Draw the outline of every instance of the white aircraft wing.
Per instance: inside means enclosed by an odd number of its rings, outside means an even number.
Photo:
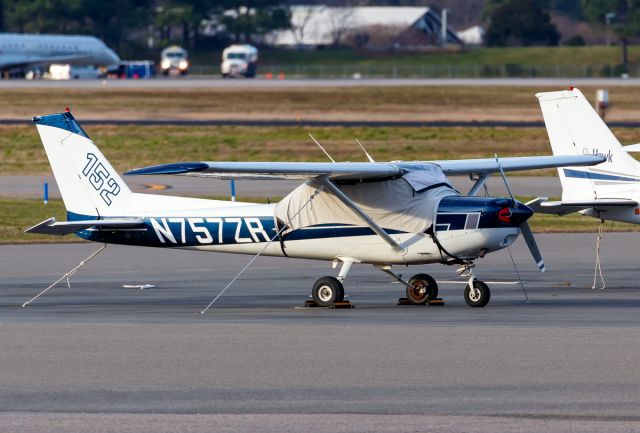
[[[499,158],[500,164],[505,172],[510,171],[520,171],[537,169],[552,168],[567,166],[586,166],[595,165],[605,161],[604,157],[589,155],[580,155],[576,156],[564,155],[559,156],[545,156],[513,157]],[[429,162],[439,165],[444,173],[448,175],[477,174],[485,174],[499,172],[498,165],[495,158],[487,158],[483,159],[449,160]]]
[[[400,175],[404,172],[396,163],[386,163],[340,162],[336,163],[324,162],[187,162],[183,163],[168,164],[134,169],[126,172],[125,175],[142,175],[173,174],[224,179],[308,179],[320,176],[327,176],[333,179],[364,179],[387,178]]]
[[[477,174],[486,174],[500,171],[495,158],[480,159],[420,161],[410,162],[396,161],[383,163],[369,162],[205,162],[187,162],[166,164],[128,170],[124,175],[166,175],[170,174],[227,179],[307,179],[322,176],[337,180],[382,179],[398,176],[411,171],[428,170],[437,164],[446,175]],[[589,156],[542,156],[499,158],[504,171],[517,171],[568,166],[586,166],[598,164],[604,161],[603,157],[590,155]]]
[[[623,207],[634,207],[638,206],[638,202],[630,199],[604,199],[582,200],[554,201],[550,201],[545,197],[539,197],[525,204],[536,213],[552,214],[561,216],[591,208],[601,212],[616,209]]]
[[[106,230],[113,229],[126,229],[144,224],[144,220],[136,218],[117,218],[101,220],[67,221],[57,222],[54,216],[26,230],[25,233],[32,233],[63,236],[81,230],[93,227],[101,228]]]

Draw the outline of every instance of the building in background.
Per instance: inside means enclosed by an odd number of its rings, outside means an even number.
[[[440,13],[429,7],[379,7],[373,6],[351,7],[339,7],[299,5],[291,7],[291,29],[274,31],[265,36],[265,42],[271,45],[283,47],[313,48],[333,46],[351,46],[373,50],[396,49],[411,50],[452,44],[461,46],[462,42],[455,32],[447,26],[444,33]]]
[[[461,31],[458,31],[457,34],[458,38],[466,45],[472,45],[476,46],[485,44],[484,43],[486,31],[479,25],[475,25],[473,26]]]

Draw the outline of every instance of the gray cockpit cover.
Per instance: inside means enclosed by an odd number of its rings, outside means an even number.
[[[435,219],[439,202],[444,197],[459,194],[451,185],[439,166],[433,165],[430,169],[410,172],[395,180],[338,185],[340,189],[362,210],[384,229],[406,232],[421,233],[430,227]],[[309,180],[294,190],[276,206],[276,217],[289,226],[287,231],[323,224],[344,224],[360,226],[367,225],[359,217],[331,192],[324,189],[305,206],[312,196],[322,185],[316,180]]]

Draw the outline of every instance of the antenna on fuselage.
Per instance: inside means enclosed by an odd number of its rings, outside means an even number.
[[[356,141],[367,157],[370,163],[375,163],[375,161],[371,156],[366,150],[359,140],[360,139],[356,138]]]
[[[330,155],[320,144],[312,135],[311,133],[308,133],[309,136],[326,155],[331,161],[331,162],[335,163],[335,161]]]

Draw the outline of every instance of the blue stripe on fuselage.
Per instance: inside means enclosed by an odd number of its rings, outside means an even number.
[[[140,227],[129,228],[120,230],[90,229],[80,231],[75,234],[85,239],[99,242],[146,246],[175,247],[213,245],[222,245],[267,242],[276,235],[276,218],[268,216],[242,217],[224,216],[226,217],[148,217]],[[476,229],[516,226],[522,221],[517,219],[518,215],[528,218],[533,212],[520,202],[513,210],[515,220],[511,223],[506,223],[499,220],[497,211],[511,205],[510,199],[452,196],[440,200],[436,222],[437,230],[464,230],[469,213],[481,216],[469,229]],[[366,226],[327,223],[303,228],[288,232],[283,237],[283,241],[369,236],[375,235],[372,229]],[[68,212],[68,221],[96,219],[96,218]],[[390,235],[408,233],[404,231],[384,228]]]
[[[194,246],[235,244],[268,242],[276,234],[275,221],[273,217],[240,217],[227,216],[223,217],[154,217],[144,218],[144,223],[139,227],[130,228],[119,230],[105,230],[93,229],[83,230],[75,233],[80,237],[91,241],[131,245],[177,247]],[[68,213],[68,220],[80,220],[95,219],[95,217],[85,217],[76,214]]]
[[[581,178],[595,180],[619,181],[626,182],[640,182],[640,179],[624,176],[604,174],[578,170],[570,169],[563,169],[565,176],[572,178]]]

